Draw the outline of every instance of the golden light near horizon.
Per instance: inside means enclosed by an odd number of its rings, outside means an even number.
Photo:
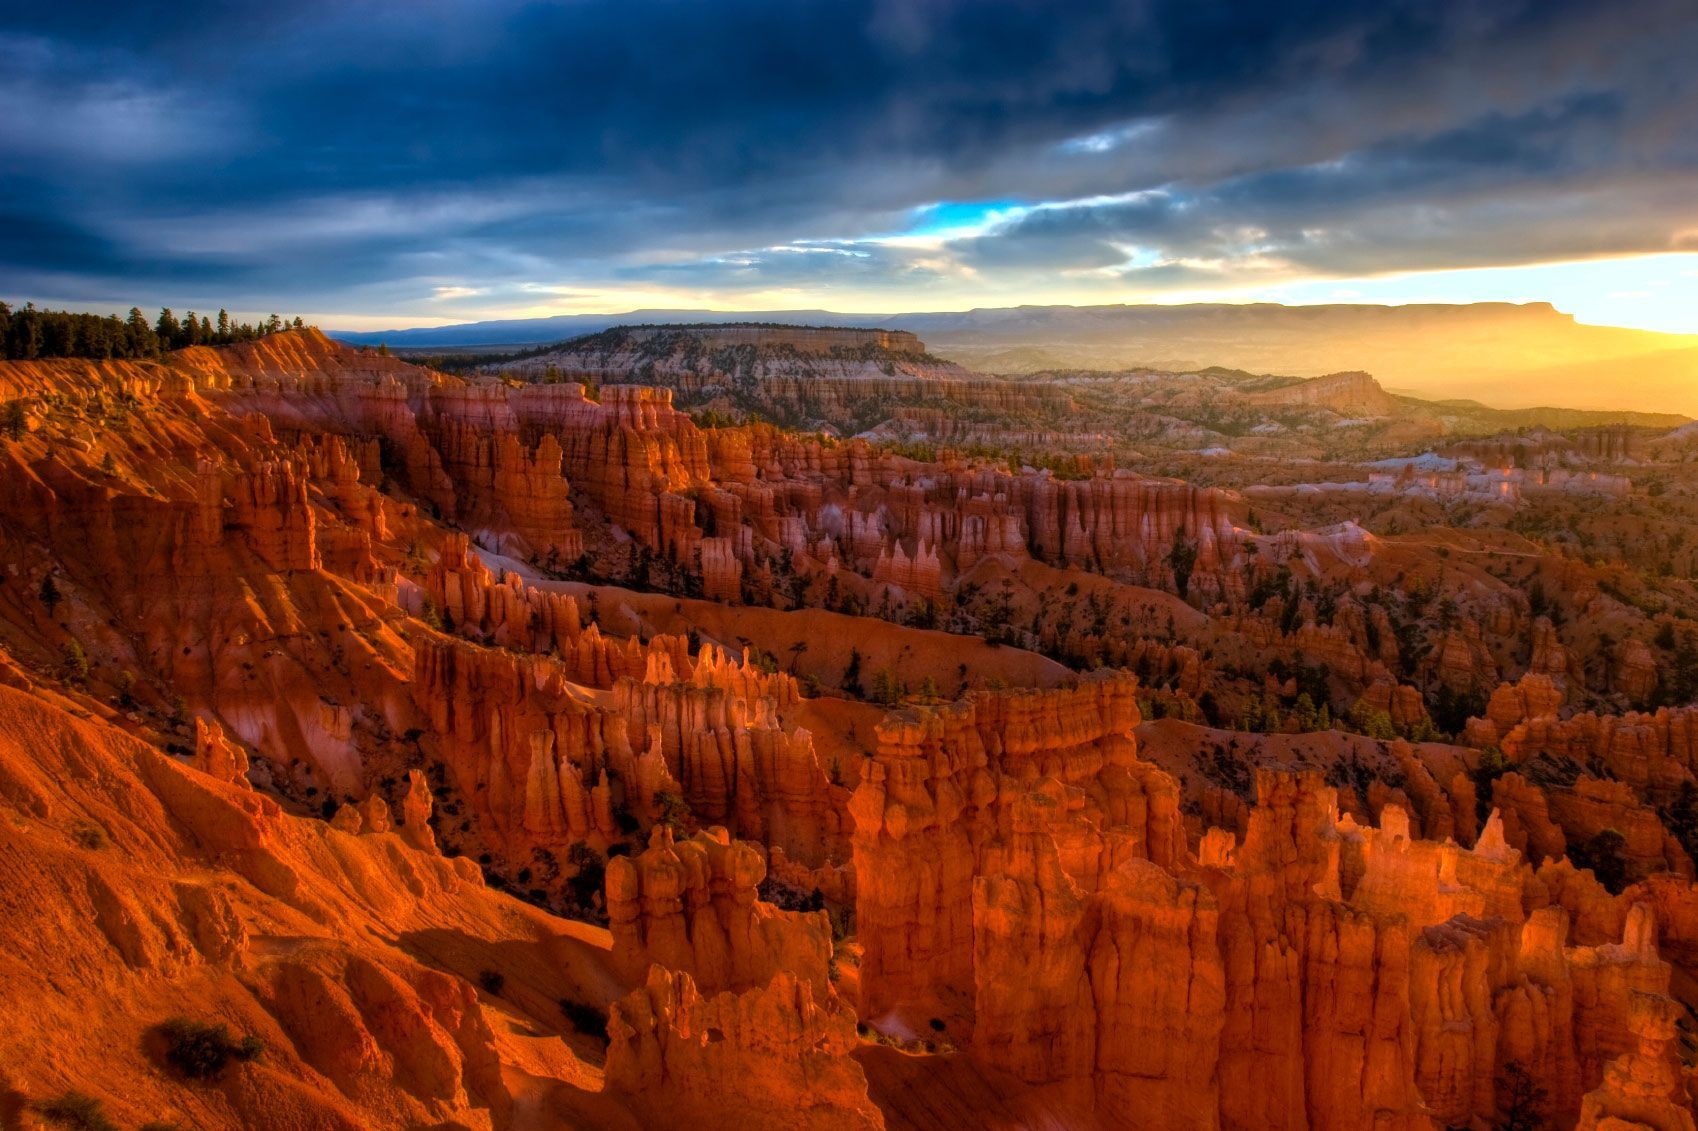
[[[1267,300],[1306,305],[1320,302],[1408,304],[1414,303],[1547,302],[1583,323],[1698,336],[1698,252],[1673,252],[1572,261],[1407,273],[1357,280],[1316,280],[1260,292]]]

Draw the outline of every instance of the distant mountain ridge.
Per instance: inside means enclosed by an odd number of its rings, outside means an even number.
[[[1013,374],[1065,369],[1115,370],[1145,366],[1176,372],[1214,366],[1306,377],[1351,371],[1369,372],[1383,384],[1435,399],[1465,397],[1506,409],[1545,405],[1698,414],[1698,336],[1587,325],[1543,302],[1389,306],[1363,305],[1198,304],[1169,306],[1034,306],[907,314],[841,314],[829,311],[723,312],[643,310],[614,315],[572,315],[382,332],[332,332],[332,336],[353,344],[441,350],[536,345],[628,325],[760,322],[819,327],[870,326],[920,335],[934,353],[980,371]]]
[[[329,337],[351,344],[419,348],[546,344],[619,326],[701,327],[710,325],[791,326],[905,330],[919,334],[1027,335],[1045,329],[1068,333],[1179,325],[1210,319],[1230,319],[1244,323],[1284,313],[1306,321],[1344,313],[1370,319],[1381,316],[1429,318],[1473,312],[1553,318],[1576,326],[1573,317],[1541,302],[1521,304],[1499,303],[1407,305],[1341,304],[1318,306],[1287,306],[1279,303],[1079,306],[1031,305],[950,312],[843,313],[820,309],[769,311],[716,311],[692,309],[644,308],[621,313],[570,314],[524,319],[498,319],[431,327],[400,328],[374,331],[327,330]],[[1658,335],[1680,342],[1689,335]]]

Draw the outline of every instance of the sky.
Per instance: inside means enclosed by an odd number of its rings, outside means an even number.
[[[835,0],[557,0],[103,3],[8,5],[0,27],[0,297],[53,307],[271,310],[347,330],[644,307],[925,312],[1030,303],[1551,301],[1585,321],[1698,333],[1698,3],[1693,0],[1127,0]]]

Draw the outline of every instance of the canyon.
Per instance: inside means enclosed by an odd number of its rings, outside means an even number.
[[[1016,380],[967,370],[904,329],[624,326],[499,361],[433,369],[303,328],[146,359],[0,361],[0,583],[0,981],[0,1127],[52,1127],[71,1108],[129,1127],[791,1128],[1692,1129],[1698,939],[1698,449],[1680,420],[1522,419],[1391,394],[1366,372],[1274,378],[1234,371],[1046,370]]]

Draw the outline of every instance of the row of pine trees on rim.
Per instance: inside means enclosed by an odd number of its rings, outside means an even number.
[[[235,323],[224,309],[215,318],[190,311],[180,320],[169,307],[161,310],[157,319],[150,323],[139,308],[132,307],[125,318],[81,312],[37,310],[32,302],[18,311],[0,301],[0,357],[11,360],[69,357],[101,359],[112,358],[153,358],[167,351],[198,345],[221,345],[254,340],[286,328],[304,326],[299,317],[288,323],[274,313],[261,323]]]

